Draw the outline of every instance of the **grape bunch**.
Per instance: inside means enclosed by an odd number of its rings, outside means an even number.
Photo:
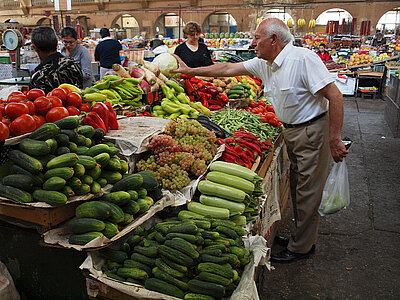
[[[155,172],[156,178],[162,181],[164,188],[171,190],[179,190],[190,183],[190,178],[194,178],[204,174],[207,168],[207,164],[210,163],[216,152],[217,148],[215,143],[216,139],[215,133],[203,127],[196,120],[178,119],[177,121],[171,120],[167,125],[165,129],[165,134],[163,134],[153,137],[148,146],[153,154],[149,158],[140,160],[136,165],[138,171],[149,169]]]

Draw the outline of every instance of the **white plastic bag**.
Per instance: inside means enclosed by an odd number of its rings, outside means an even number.
[[[343,161],[335,164],[332,168],[330,172],[324,187],[321,203],[318,210],[321,216],[324,216],[328,214],[333,214],[346,207],[350,204],[350,199],[349,186],[347,166],[344,158]]]

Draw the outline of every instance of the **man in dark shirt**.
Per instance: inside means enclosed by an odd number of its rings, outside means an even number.
[[[100,34],[103,39],[97,46],[95,49],[95,61],[100,61],[100,78],[102,78],[106,72],[112,70],[112,64],[121,64],[120,50],[122,50],[122,46],[119,41],[111,38],[110,34],[109,29],[105,28],[100,29]]]
[[[61,84],[66,83],[72,84],[82,88],[83,82],[83,78],[81,70],[77,62],[72,58],[68,57],[64,57],[61,53],[57,52],[57,43],[58,43],[56,35],[54,31],[51,27],[43,26],[39,26],[32,31],[31,40],[34,49],[37,53],[42,63],[35,68],[35,72],[32,76],[30,83],[30,89],[35,88],[41,89],[47,93],[56,88]]]

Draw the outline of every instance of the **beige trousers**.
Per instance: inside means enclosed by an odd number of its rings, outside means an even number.
[[[318,228],[320,217],[318,210],[321,200],[323,190],[328,173],[331,156],[329,144],[329,115],[327,114],[323,117],[315,121],[311,124],[295,128],[285,128],[283,131],[283,136],[287,146],[288,154],[291,164],[290,171],[290,184],[296,228],[289,241],[288,250],[297,253],[307,253],[317,241]]]

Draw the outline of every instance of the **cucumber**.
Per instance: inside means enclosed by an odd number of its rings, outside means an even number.
[[[101,187],[99,183],[95,181],[93,181],[93,182],[90,186],[90,192],[93,194],[97,194],[101,192]]]
[[[26,154],[19,150],[13,150],[9,152],[9,159],[19,166],[33,174],[37,174],[44,169],[40,161]]]
[[[163,244],[164,243],[166,239],[160,232],[156,232],[155,235],[155,239],[159,244]]]
[[[140,269],[144,271],[148,274],[151,274],[151,268],[148,266],[137,261],[132,260],[130,259],[126,259],[123,264],[124,264],[124,267],[132,268],[136,268]]]
[[[219,249],[204,249],[199,251],[200,256],[204,254],[208,254],[214,256],[216,256],[217,257],[222,255],[222,251]]]
[[[58,156],[69,153],[71,152],[68,147],[64,146],[62,146],[58,148],[57,149],[55,153],[56,156]]]
[[[86,175],[83,175],[81,179],[83,185],[84,184],[91,185],[93,182],[93,178],[91,176],[84,174]]]
[[[219,234],[223,234],[229,238],[236,240],[239,237],[235,230],[232,229],[225,226],[218,226],[214,228],[215,231],[221,233]]]
[[[92,139],[86,137],[85,140],[84,146],[85,146],[89,148],[94,145],[94,141],[93,143]]]
[[[72,178],[68,179],[66,184],[71,187],[74,191],[78,189],[79,189],[82,184],[81,180],[78,178],[74,176]]]
[[[85,154],[89,148],[85,146],[78,146],[75,152],[76,153],[79,155],[85,155]]]
[[[86,155],[79,155],[78,158],[78,163],[82,164],[87,170],[90,169],[94,168],[96,165],[97,164],[96,161],[93,157]]]
[[[91,218],[75,218],[68,222],[68,230],[75,234],[79,234],[94,231],[101,232],[105,227],[105,223],[100,220],[95,219]]]
[[[120,160],[119,160],[115,158],[111,158],[106,165],[105,163],[105,168],[106,170],[115,171],[121,172],[122,168],[121,165]]]
[[[232,268],[228,268],[228,267],[213,263],[201,263],[199,264],[198,264],[197,268],[199,271],[200,272],[208,272],[222,276],[229,279],[233,279],[234,278],[234,274]]]
[[[116,204],[117,205],[122,206],[131,202],[131,197],[129,193],[124,191],[120,191],[116,192],[113,192],[103,195],[102,200],[112,203]]]
[[[45,140],[50,139],[54,137],[58,134],[60,133],[60,129],[56,124],[52,123],[46,123],[41,126],[30,134],[29,137],[30,139],[39,140]]]
[[[60,191],[62,193],[68,197],[72,197],[75,196],[75,192],[73,190],[70,186],[65,185]]]
[[[59,168],[56,168],[48,170],[44,175],[45,179],[48,179],[52,177],[59,177],[64,179],[67,180],[73,177],[74,173],[74,168],[68,167],[63,167]]]
[[[77,136],[77,132],[75,130],[67,129],[61,129],[60,133],[63,134],[64,134],[68,136],[70,141],[72,142],[76,140]]]
[[[111,213],[111,209],[109,205],[105,203],[98,201],[89,201],[91,202],[86,202],[81,204],[77,207],[75,212],[77,217],[80,218],[86,217],[87,218],[93,218],[101,220],[105,220],[109,218]]]
[[[144,271],[140,269],[136,268],[135,268],[122,267],[118,269],[117,274],[122,277],[127,278],[131,278],[140,280],[144,280],[148,278],[148,274]]]
[[[186,293],[184,299],[187,300],[215,300],[215,298],[211,296],[197,293]]]
[[[219,232],[213,232],[204,230],[204,231],[201,232],[202,237],[205,239],[218,239],[220,237]]]
[[[51,205],[52,206],[60,206],[66,204],[67,200],[67,196],[60,192],[55,191],[43,190],[38,190],[40,189],[33,191],[33,199],[36,201],[41,202],[45,202]]]
[[[85,174],[86,170],[84,166],[82,164],[78,163],[73,167],[74,175],[79,178],[80,178]]]
[[[229,279],[219,275],[207,272],[201,272],[197,275],[196,279],[198,279],[202,281],[210,282],[222,285],[222,286],[226,286],[229,285],[232,281],[232,279]]]
[[[176,263],[181,264],[188,267],[191,267],[195,265],[195,261],[193,259],[179,251],[172,248],[164,245],[160,245],[158,249],[161,255]]]
[[[105,236],[110,239],[114,236],[119,232],[118,227],[116,224],[109,222],[105,221],[104,224],[105,224],[105,228],[101,231],[103,234]]]
[[[19,143],[18,148],[23,152],[30,155],[46,155],[50,153],[51,149],[49,145],[44,141],[35,140],[33,139],[25,138]]]
[[[84,126],[79,126],[77,129],[77,133],[82,135],[88,138],[92,138],[95,133],[95,131],[93,127],[89,125],[82,125]]]
[[[188,273],[188,269],[187,267],[180,264],[174,262],[170,260],[166,257],[162,255],[161,256],[162,261],[168,265],[172,268],[180,272],[185,274]]]
[[[156,258],[158,254],[157,247],[157,246],[144,247],[142,246],[135,246],[134,248],[134,252],[144,255],[147,257],[154,258]]]
[[[0,184],[0,196],[3,197],[19,202],[24,203],[28,203],[33,202],[31,194],[20,189],[11,186],[7,186],[2,184]]]
[[[144,255],[139,253],[133,252],[131,255],[131,259],[135,261],[137,261],[146,265],[153,268],[154,266],[155,268],[155,260],[154,258],[150,258]]]
[[[174,277],[163,271],[157,267],[156,267],[152,269],[152,274],[157,278],[165,281],[166,282],[170,283],[182,290],[184,291],[188,290],[188,284]]]
[[[110,156],[118,155],[120,152],[120,151],[117,147],[113,146],[110,146],[109,144],[109,152],[107,152],[111,155]]]
[[[18,174],[25,175],[31,177],[32,180],[35,187],[40,187],[43,185],[44,179],[43,174],[41,173],[35,174],[37,175],[31,173],[25,169],[15,164],[12,164],[10,168],[10,173],[14,174]]]
[[[53,123],[55,124],[61,129],[74,129],[78,127],[79,125],[79,117],[77,116],[69,116],[55,122]]]
[[[47,168],[45,168],[48,162],[52,159],[56,157],[55,155],[51,154],[46,154],[48,155],[38,156],[31,156],[34,158],[40,161],[45,170]]]
[[[107,179],[103,178],[98,178],[96,181],[99,183],[102,188],[106,186],[108,182],[107,183]]]
[[[120,180],[112,187],[111,192],[114,192],[122,190],[124,191],[129,190],[136,190],[142,186],[143,182],[143,178],[141,175],[137,174],[131,174],[126,176],[121,180]],[[108,178],[105,176],[104,176],[104,177]]]
[[[90,193],[90,186],[86,184],[81,184],[80,186],[75,189],[74,190],[75,194],[78,195],[88,195],[86,194]]]
[[[109,183],[114,184],[113,189],[112,187],[111,192],[114,192],[119,190],[114,189],[115,185],[116,185],[115,183],[122,181],[122,176],[119,172],[111,171],[102,171],[101,177],[104,177],[107,181]],[[118,189],[121,190],[127,190],[125,189]]]
[[[223,252],[222,257],[227,257],[229,259],[228,263],[233,267],[238,267],[240,265],[240,261],[236,255],[232,253],[224,253]]]
[[[168,295],[176,297],[182,299],[184,298],[184,292],[177,287],[162,280],[155,278],[150,278],[146,280],[145,284],[145,288],[149,290],[159,292]]]
[[[134,235],[130,237],[127,241],[127,242],[130,246],[132,248],[137,245],[139,244],[142,239],[143,238],[139,235]]]
[[[104,130],[100,128],[96,129],[95,128],[95,133],[92,138],[97,142],[95,143],[98,143],[104,138],[105,134]]]
[[[34,181],[32,177],[27,175],[17,174],[14,174],[3,177],[2,182],[3,185],[8,186],[14,187],[31,193],[34,187]]]
[[[105,271],[104,273],[107,277],[117,280],[122,281],[126,280],[125,279],[115,274],[108,271]]]
[[[172,248],[177,250],[185,254],[191,258],[194,259],[198,259],[199,257],[199,253],[195,250],[193,248],[191,244],[185,240],[181,238],[177,238],[177,237],[170,240],[166,240],[164,244],[165,245]]]
[[[64,134],[60,134],[62,133],[58,134],[55,138],[59,147],[63,146],[66,147],[69,145],[70,140],[68,135]]]
[[[67,153],[54,158],[47,163],[47,169],[52,169],[62,167],[73,167],[78,161],[78,156],[74,153]]]
[[[120,162],[121,168],[120,173],[124,174],[128,172],[129,168],[129,166],[127,162],[123,160],[120,160]]]
[[[137,191],[133,190],[129,190],[127,191],[130,195],[131,200],[135,200],[134,201],[138,200],[139,196],[138,198],[138,194]]]
[[[72,152],[76,153],[77,147],[77,145],[73,142],[69,142],[68,149],[69,147],[70,152]]]
[[[120,264],[123,264],[126,259],[128,259],[128,255],[124,252],[119,250],[112,249],[114,248],[106,247],[108,248],[103,248],[99,250],[99,254],[104,258],[114,262],[116,262]]]
[[[53,154],[54,154],[58,146],[56,139],[53,138],[45,140],[45,142],[49,145],[50,149],[50,153]]]
[[[137,191],[139,199],[140,198],[145,198],[147,195],[147,190],[144,188],[139,188]]]
[[[132,215],[136,215],[139,212],[140,208],[137,202],[132,200],[129,201],[131,202],[129,202],[123,206],[123,211]]]
[[[107,153],[101,153],[95,156],[94,157],[95,161],[102,167],[104,167],[109,163],[110,159],[110,155]]]
[[[144,213],[149,210],[150,206],[151,206],[146,199],[138,199],[137,202],[139,206],[139,209],[140,207],[139,213]]]
[[[175,278],[181,279],[182,278],[185,276],[184,273],[181,272],[171,267],[167,264],[160,258],[157,258],[155,263],[158,268],[171,276],[172,276]]]
[[[60,177],[51,177],[45,181],[43,185],[43,189],[49,191],[58,191],[62,189],[65,185],[66,183],[65,179],[64,179]]]
[[[84,245],[88,243],[92,240],[100,236],[102,236],[104,235],[100,232],[87,232],[89,233],[77,234],[71,235],[69,238],[69,243],[71,244]]]
[[[96,165],[94,168],[90,169],[85,173],[93,178],[93,180],[97,180],[100,176],[101,174],[101,170],[100,166]]]
[[[193,224],[184,224],[180,225],[172,226],[168,229],[168,233],[179,233],[192,234],[196,234],[197,232],[197,226]]]
[[[197,244],[195,243],[199,240],[198,239],[195,235],[179,233],[169,233],[166,235],[166,239],[180,238],[183,239],[192,244]]]
[[[105,204],[109,206],[110,210],[110,215],[108,219],[110,221],[117,224],[123,222],[124,220],[124,213],[122,209],[117,205],[112,203],[103,201],[98,201]]]
[[[120,223],[122,224],[120,225],[126,226],[124,225],[129,225],[134,219],[132,215],[127,213],[124,213],[124,221]]]
[[[202,293],[216,298],[217,299],[221,299],[224,295],[225,291],[224,286],[215,283],[202,281],[195,279],[193,279],[188,282],[188,286],[190,291],[196,293]]]
[[[219,257],[208,254],[202,254],[200,258],[200,261],[205,263],[208,262],[212,263],[221,264],[229,263],[230,259],[229,258],[225,256],[221,256]]]
[[[98,144],[96,145],[91,147],[87,150],[86,155],[93,157],[94,157],[99,154],[104,153],[108,153],[109,151],[109,146],[105,144]]]

